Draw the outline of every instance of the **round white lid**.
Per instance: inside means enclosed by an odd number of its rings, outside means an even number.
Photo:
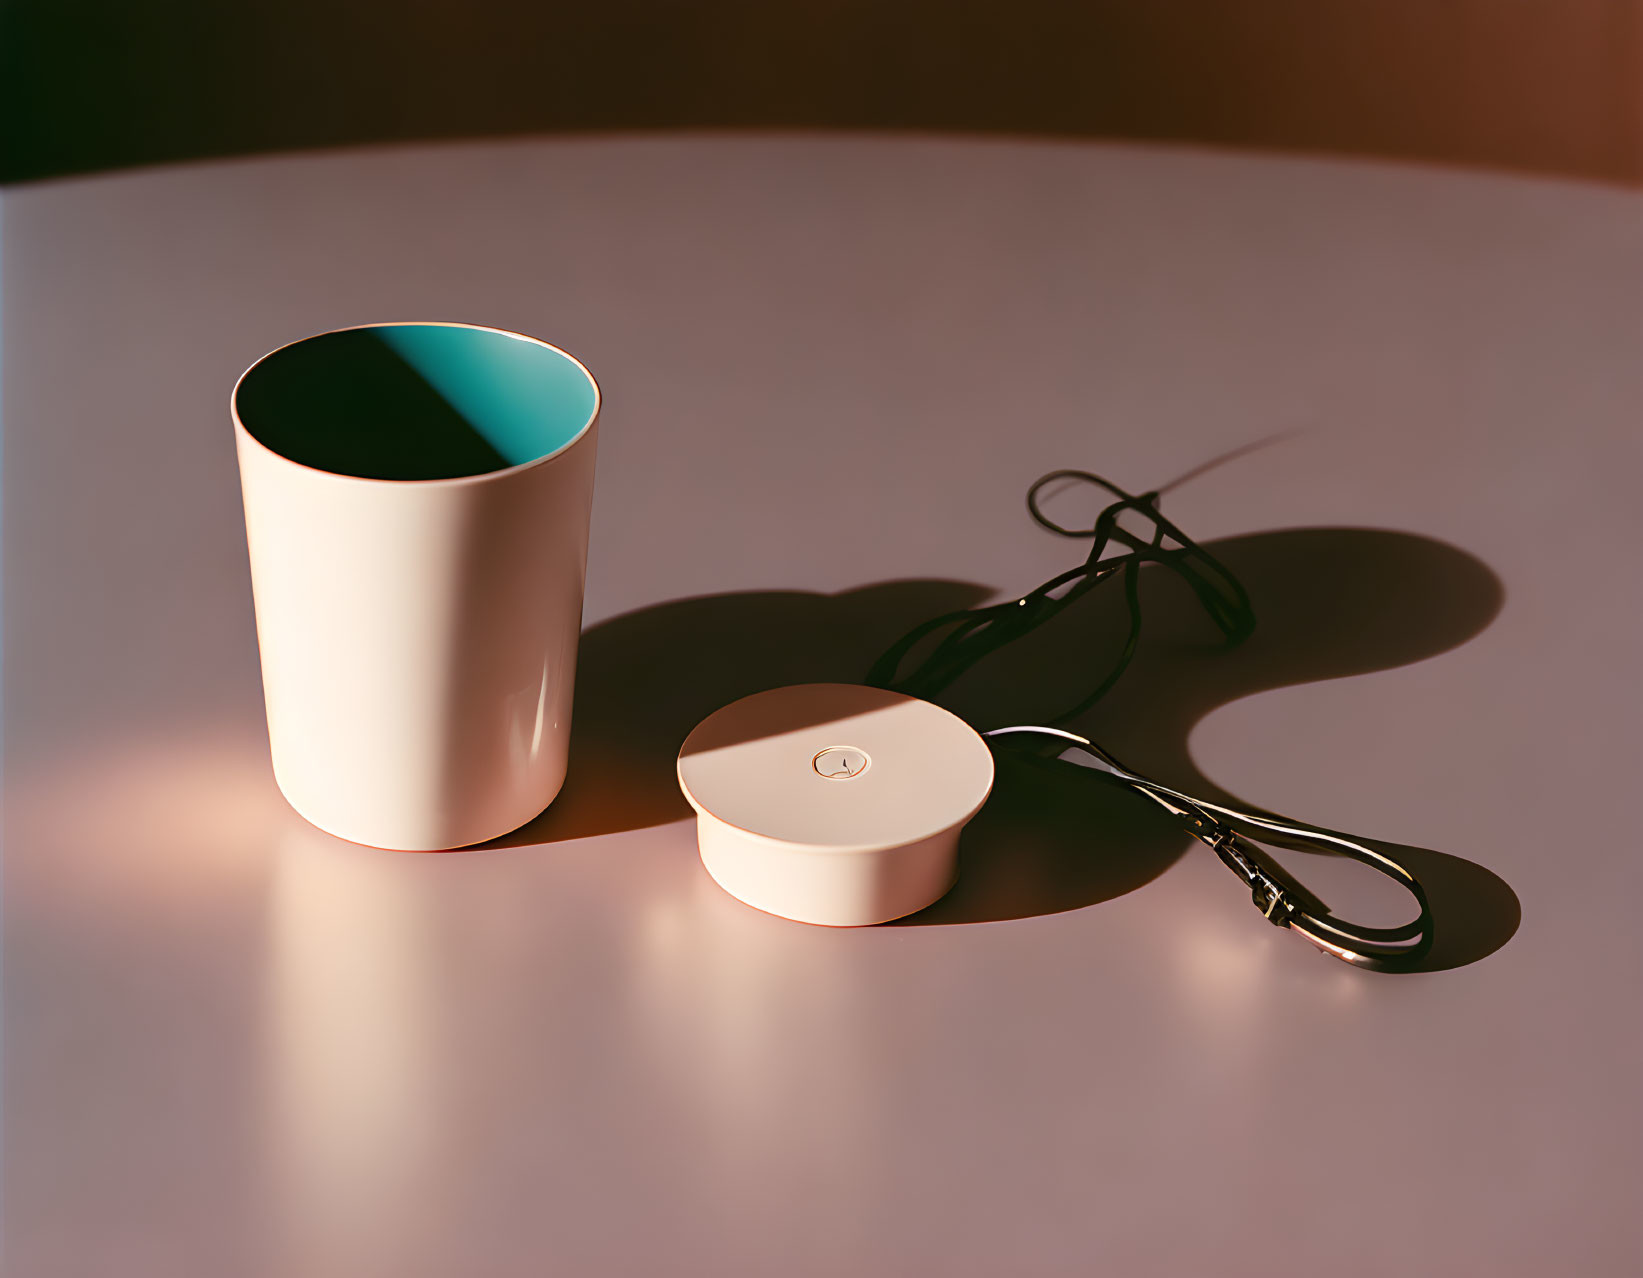
[[[995,775],[992,754],[978,732],[939,706],[903,694],[852,684],[807,684],[780,688],[739,699],[706,718],[687,738],[678,757],[678,776],[685,796],[699,812],[752,834],[818,850],[868,853],[923,840],[969,820],[987,799]]]

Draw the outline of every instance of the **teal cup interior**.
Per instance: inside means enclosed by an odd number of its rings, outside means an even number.
[[[407,323],[345,329],[310,337],[274,351],[249,369],[234,392],[234,412],[246,432],[273,452],[305,466],[342,475],[384,480],[438,480],[480,475],[534,462],[566,448],[590,427],[600,402],[597,387],[585,367],[564,352],[534,339],[494,329],[459,324]]]

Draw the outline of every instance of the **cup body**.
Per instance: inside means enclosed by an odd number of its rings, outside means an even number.
[[[343,473],[310,464],[266,427],[268,397],[246,396],[250,378],[285,388],[276,359],[305,345],[297,342],[254,364],[235,389],[234,416],[273,770],[287,801],[312,824],[347,840],[397,850],[439,850],[486,841],[530,821],[554,799],[565,779],[593,484],[599,399],[591,374],[569,356],[540,342],[541,359],[565,360],[586,383],[587,420],[561,430],[563,442],[542,456],[478,473],[406,479]],[[397,325],[338,331],[375,340],[369,329],[464,329],[466,342],[534,340],[467,325]],[[301,395],[278,406],[287,419],[303,410]],[[444,335],[413,331],[406,340],[443,340]],[[330,376],[346,380],[349,369],[333,360]],[[342,394],[352,413],[373,411]],[[376,428],[394,430],[392,415]]]

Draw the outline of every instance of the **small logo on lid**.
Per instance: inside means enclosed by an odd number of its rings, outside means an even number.
[[[833,747],[821,751],[813,759],[813,769],[824,778],[841,780],[854,778],[866,770],[871,761],[866,753],[853,747]]]

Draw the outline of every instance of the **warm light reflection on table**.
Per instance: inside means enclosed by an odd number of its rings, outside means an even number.
[[[344,843],[289,815],[272,851],[267,930],[268,1135],[281,1218],[302,1271],[315,1276],[355,1274],[394,1259],[395,1241],[406,1236],[399,1219],[436,1170],[448,1057],[462,1048],[441,1034],[437,884],[405,871],[398,854]]]
[[[521,139],[178,166],[5,191],[5,1266],[23,1278],[512,1278],[516,1275],[1189,1275],[1282,1264],[1340,1278],[1373,1273],[1635,1273],[1637,931],[1625,923],[1643,861],[1625,851],[1639,611],[1625,586],[1635,528],[1640,216],[1635,193],[1432,169],[1045,141],[777,135]],[[1079,826],[1019,847],[994,823],[1003,897],[910,926],[830,931],[754,914],[704,878],[666,763],[695,715],[860,643],[863,654],[946,606],[893,584],[978,583],[1006,594],[1068,566],[1068,547],[1024,518],[1019,494],[1034,475],[1070,465],[1169,490],[1165,510],[1204,540],[1288,530],[1256,604],[1264,623],[1314,615],[1360,578],[1384,604],[1330,654],[1311,640],[1273,659],[1265,689],[1155,717],[1121,685],[1101,730],[1124,759],[1133,740],[1262,805],[1439,850],[1489,870],[1522,915],[1472,913],[1489,945],[1452,970],[1399,978],[1356,971],[1265,923],[1215,858],[1134,832],[1099,845],[1117,872],[1083,875]],[[588,565],[582,732],[554,843],[414,857],[331,842],[285,807],[270,774],[226,390],[257,352],[342,322],[447,315],[542,333],[584,354],[612,390]],[[1027,651],[986,671],[1012,715],[1037,713],[1011,689],[1063,681]],[[1149,620],[1142,646],[1183,671],[1223,656]],[[1352,1153],[1324,1178],[1283,1139],[1301,1123]],[[530,751],[541,697],[520,699],[518,748]]]
[[[270,823],[289,812],[271,776],[261,724],[202,723],[160,731],[140,739],[99,745],[78,753],[8,766],[6,812],[9,838],[32,855],[12,858],[7,872],[20,875],[56,908],[82,908],[116,895],[129,915],[178,916],[205,910],[264,869],[261,856]]]

